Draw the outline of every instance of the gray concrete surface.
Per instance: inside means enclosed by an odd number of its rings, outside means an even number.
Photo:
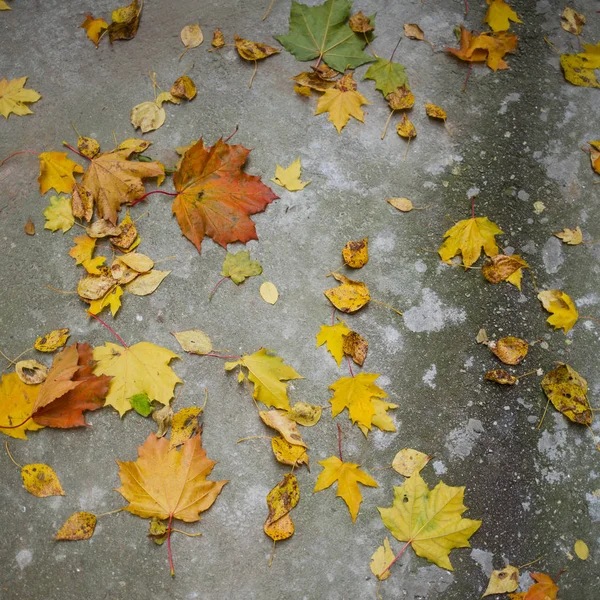
[[[255,218],[260,240],[247,245],[282,295],[274,307],[259,298],[260,277],[236,287],[227,281],[209,304],[207,296],[218,278],[225,251],[206,239],[201,257],[181,233],[170,213],[170,199],[157,196],[135,210],[143,240],[140,250],[157,259],[172,255],[171,274],[155,294],[144,298],[128,296],[113,324],[129,343],[145,340],[179,351],[170,331],[201,327],[219,348],[238,353],[270,347],[306,377],[290,386],[290,398],[328,405],[328,386],[348,371],[315,346],[315,333],[332,315],[322,291],[330,285],[325,273],[339,265],[341,247],[349,240],[370,237],[371,261],[356,277],[368,283],[375,298],[405,310],[404,318],[373,304],[347,320],[371,344],[364,370],[381,374],[379,382],[399,408],[393,412],[397,433],[372,433],[367,440],[344,414],[302,432],[311,449],[312,472],[300,471],[301,501],[293,513],[297,534],[278,546],[273,566],[267,567],[272,543],[262,532],[266,494],[285,473],[263,439],[236,445],[242,436],[269,434],[257,416],[248,391],[223,371],[221,360],[183,355],[173,368],[186,383],[175,408],[201,403],[205,386],[211,394],[204,419],[204,445],[218,463],[213,475],[232,480],[201,522],[188,530],[203,532],[203,538],[173,538],[177,577],[169,577],[166,551],[146,539],[147,521],[125,513],[102,518],[91,541],[57,544],[51,537],[74,510],[105,512],[122,506],[115,459],[135,460],[137,448],[154,428],[153,422],[130,413],[122,420],[109,408],[90,415],[88,430],[42,430],[10,445],[19,462],[47,462],[57,470],[67,496],[36,500],[22,488],[18,470],[0,452],[1,599],[177,599],[340,600],[375,598],[376,581],[367,564],[387,533],[375,507],[389,505],[401,477],[385,467],[401,447],[415,447],[436,457],[423,473],[428,484],[466,485],[467,516],[484,521],[470,548],[451,552],[455,572],[446,572],[407,551],[380,592],[385,600],[466,600],[481,597],[491,569],[524,564],[544,555],[533,568],[554,575],[566,568],[559,581],[561,600],[592,600],[600,596],[600,487],[598,457],[590,432],[550,410],[541,432],[535,426],[546,403],[536,375],[506,389],[482,382],[483,373],[498,362],[474,337],[482,326],[492,338],[510,334],[546,343],[535,345],[519,370],[551,369],[554,361],[567,361],[589,381],[592,406],[600,392],[598,326],[583,320],[566,336],[549,328],[527,274],[522,293],[507,284],[488,285],[477,272],[443,266],[435,253],[450,222],[470,216],[469,194],[479,190],[475,208],[505,230],[499,243],[521,253],[533,268],[539,288],[565,289],[584,313],[599,316],[600,245],[565,247],[551,233],[580,224],[588,240],[600,237],[597,179],[581,146],[598,136],[598,90],[572,87],[563,80],[556,53],[543,41],[544,34],[561,50],[577,51],[578,39],[559,28],[562,1],[514,2],[524,24],[513,27],[521,39],[509,71],[496,73],[475,65],[465,94],[461,90],[467,67],[441,50],[455,43],[453,27],[460,23],[481,31],[485,2],[473,2],[465,19],[462,1],[357,1],[354,8],[377,14],[376,53],[389,57],[405,22],[419,23],[434,46],[404,39],[396,56],[406,67],[418,103],[410,116],[419,131],[403,164],[404,142],[393,132],[379,140],[388,109],[372,82],[360,82],[359,89],[370,101],[364,125],[352,120],[339,137],[326,116],[313,117],[316,101],[294,96],[289,78],[306,67],[285,51],[261,63],[252,90],[247,87],[252,69],[230,47],[219,53],[206,53],[213,28],[266,42],[287,30],[289,1],[277,0],[268,20],[260,21],[267,0],[147,2],[136,39],[95,49],[78,27],[88,11],[107,18],[116,2],[12,2],[13,11],[0,13],[0,77],[29,76],[28,85],[43,95],[31,116],[0,122],[0,158],[20,149],[61,150],[61,140],[76,140],[70,124],[112,149],[114,132],[119,140],[135,135],[128,116],[133,105],[152,98],[149,70],[165,88],[189,65],[200,94],[189,106],[167,106],[167,124],[146,137],[154,143],[148,154],[172,166],[177,159],[173,149],[203,135],[208,144],[240,125],[235,141],[253,149],[247,170],[269,181],[278,162],[286,166],[300,155],[309,187],[295,195],[277,187],[281,198]],[[45,199],[38,194],[36,156],[22,155],[1,168],[0,221],[2,229],[1,350],[13,357],[31,345],[36,336],[55,327],[71,327],[72,339],[99,345],[112,338],[98,323],[89,321],[78,297],[54,294],[45,285],[71,291],[81,274],[67,254],[78,227],[65,235],[43,231]],[[333,489],[312,495],[321,460],[337,452],[336,422],[343,426],[345,459],[360,463],[380,482],[378,489],[366,489],[356,525]],[[180,28],[199,20],[208,40],[178,63]],[[574,7],[589,17],[582,39],[595,43],[600,39],[600,20],[595,2],[579,0]],[[429,210],[400,215],[385,203],[389,196],[406,196]],[[446,108],[452,136],[423,114],[425,100]],[[592,556],[586,563],[572,557],[572,545],[579,537],[588,543]],[[23,226],[30,215],[37,227],[35,238],[24,235]],[[536,200],[546,204],[543,214],[533,212]]]

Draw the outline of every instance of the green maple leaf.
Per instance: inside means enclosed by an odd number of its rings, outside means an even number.
[[[376,62],[369,68],[363,79],[373,79],[376,83],[376,89],[381,91],[384,97],[403,85],[409,88],[407,75],[402,64],[392,62],[382,58],[378,57]]]
[[[221,275],[225,277],[230,277],[233,282],[239,285],[248,277],[260,275],[262,272],[262,268],[258,261],[254,261],[250,259],[250,251],[240,251],[234,254],[227,252],[223,265]]]
[[[347,22],[350,15],[352,3],[348,0],[327,0],[324,4],[311,7],[292,0],[289,25],[290,29],[288,34],[275,38],[300,61],[307,61],[317,58],[321,59],[330,67],[341,73],[348,68],[355,68],[375,59],[363,52],[366,42],[364,36],[353,32]]]

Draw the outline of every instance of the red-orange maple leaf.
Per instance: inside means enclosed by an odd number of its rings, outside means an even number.
[[[264,211],[267,205],[278,198],[258,177],[246,174],[242,170],[250,151],[241,145],[229,145],[220,139],[211,148],[205,148],[202,139],[187,151],[178,170],[174,175],[173,181],[178,194],[173,204],[173,210],[183,233],[196,247],[200,253],[203,237],[208,236],[223,247],[230,243],[239,241],[245,243],[253,239],[258,239],[251,215]]]
[[[69,428],[87,425],[82,412],[100,409],[104,404],[104,399],[107,393],[111,377],[105,375],[97,376],[92,374],[95,363],[92,358],[92,348],[86,343],[70,345],[56,355],[46,380],[41,388],[33,408],[32,417],[35,422],[41,425],[57,428]]]

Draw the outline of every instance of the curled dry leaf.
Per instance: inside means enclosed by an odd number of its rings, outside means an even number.
[[[300,491],[296,476],[292,474],[287,474],[269,493],[266,498],[268,510],[268,515],[264,525],[264,530],[265,534],[275,541],[280,541],[288,538],[292,536],[294,532],[294,525],[289,513],[298,503],[300,496]]]
[[[108,28],[109,39],[111,43],[116,40],[129,40],[136,36],[139,24],[142,9],[142,5],[138,5],[138,0],[134,0],[131,4],[119,8],[113,11],[111,16],[112,20]]]
[[[503,363],[511,365],[517,365],[524,359],[528,352],[529,345],[525,340],[512,336],[508,336],[496,341],[498,342],[492,341],[487,344],[489,348]]]
[[[89,222],[92,219],[94,206],[94,200],[90,192],[81,185],[82,184],[75,183],[72,190],[72,206],[73,216]]]
[[[505,31],[494,33],[485,32],[475,36],[461,25],[460,49],[450,48],[446,47],[445,50],[451,53],[461,60],[471,62],[486,62],[488,67],[494,71],[499,70],[507,69],[510,67],[504,59],[505,55],[515,51],[518,43],[518,39],[516,35]]]
[[[371,19],[365,15],[361,10],[359,12],[351,16],[348,21],[348,24],[351,30],[356,33],[367,33],[373,31],[375,29],[371,22]]]
[[[31,218],[29,218],[24,226],[24,230],[26,234],[31,236],[35,235],[35,226]]]
[[[495,369],[493,370],[488,370],[484,377],[485,380],[494,382],[503,385],[513,385],[519,380],[514,376],[507,371],[503,369]]]
[[[566,31],[573,34],[578,35],[580,34],[583,26],[586,22],[586,18],[585,15],[577,13],[572,7],[566,5],[561,18],[561,27]]]
[[[213,34],[213,38],[211,44],[212,47],[217,49],[221,48],[225,46],[225,40],[222,32],[218,29],[216,29]]]
[[[180,332],[170,332],[177,340],[184,351],[194,354],[203,355],[210,353],[212,350],[212,343],[210,339],[203,331],[197,329]]]
[[[277,461],[281,463],[294,467],[299,467],[305,463],[310,472],[309,463],[309,456],[305,447],[291,444],[282,437],[276,436],[271,439],[272,450]]]
[[[103,219],[98,219],[86,228],[86,234],[90,237],[96,239],[121,235],[122,231],[120,227],[112,224],[110,221]]]
[[[99,153],[100,149],[100,145],[97,140],[92,138],[83,136],[78,136],[77,147],[80,153],[89,158],[93,158]]]
[[[156,434],[156,438],[161,438],[165,436],[171,426],[173,420],[174,414],[172,409],[170,405],[166,405],[161,408],[153,411],[152,416],[153,420],[157,423],[158,427]]]
[[[342,250],[342,256],[345,264],[350,267],[357,269],[362,267],[367,264],[369,258],[368,253],[368,238],[357,241],[349,241]]]
[[[147,273],[141,274],[132,281],[126,284],[125,291],[138,296],[144,296],[153,293],[167,276],[172,272],[170,271],[160,271],[155,269]]]
[[[307,446],[303,440],[297,428],[296,422],[289,418],[288,414],[284,411],[278,410],[271,410],[269,411],[259,411],[259,415],[261,419],[267,426],[272,428],[279,432],[286,441],[291,444],[301,446],[306,448]]]
[[[259,42],[255,42],[241,38],[237,35],[234,35],[236,49],[241,57],[249,61],[254,61],[263,59],[280,52],[278,49]]]
[[[546,321],[556,329],[563,328],[565,335],[575,325],[579,317],[577,309],[571,298],[565,293],[559,290],[546,290],[538,293],[538,298],[541,302],[543,306],[551,315]]]
[[[49,466],[45,464],[29,464],[22,467],[21,472],[24,487],[28,492],[37,497],[64,496],[65,494],[55,471]]]
[[[47,378],[49,370],[45,365],[35,360],[24,360],[16,363],[15,366],[15,370],[19,378],[27,385],[35,385],[43,383]]]
[[[96,48],[98,47],[100,39],[108,26],[107,22],[103,19],[95,19],[91,14],[87,14],[85,21],[78,27],[84,29],[88,38],[95,44]]]
[[[343,337],[343,350],[344,354],[350,356],[356,364],[362,367],[368,351],[368,343],[364,338],[354,331],[352,331]]]
[[[22,116],[34,113],[25,105],[36,102],[42,97],[35,90],[24,88],[28,76],[20,78],[8,81],[5,77],[0,82],[0,113],[6,120],[11,113],[18,116]]]
[[[322,407],[302,402],[298,402],[288,411],[287,415],[290,419],[303,426],[308,427],[316,425],[320,420],[322,412]]]
[[[419,473],[426,465],[430,461],[432,457],[412,448],[404,448],[397,453],[394,458],[392,464],[392,468],[401,475],[405,477],[409,477],[413,475],[414,472]]]
[[[337,287],[329,289],[324,292],[329,301],[340,311],[346,313],[353,313],[359,310],[367,304],[370,300],[370,296],[368,288],[363,282],[354,281],[349,279],[343,275],[336,273],[332,273],[333,277],[342,284]]]
[[[483,595],[483,597],[490,595],[503,594],[513,592],[518,588],[519,582],[519,568],[510,565],[507,565],[504,569],[492,571],[488,585]]]
[[[52,196],[50,199],[50,205],[43,211],[46,221],[44,228],[53,231],[61,229],[64,234],[71,229],[74,224],[74,221],[71,204],[71,198],[68,196]]]
[[[54,330],[43,336],[37,338],[34,344],[35,349],[41,352],[52,352],[65,345],[70,335],[68,328]]]
[[[399,136],[405,138],[410,139],[416,137],[417,134],[416,129],[411,121],[407,117],[406,113],[403,113],[402,119],[397,123],[396,130]]]
[[[403,27],[406,37],[417,40],[424,40],[424,33],[420,27],[416,24],[404,24]]]
[[[379,547],[371,557],[370,566],[372,573],[376,576],[378,580],[382,581],[386,579],[392,574],[388,567],[394,559],[395,555],[391,548],[388,537],[384,539],[383,545]]]
[[[180,99],[192,100],[196,96],[197,92],[195,84],[191,78],[185,75],[178,78],[173,84],[169,93],[175,98]]]
[[[198,419],[204,409],[197,407],[188,407],[180,410],[173,415],[171,426],[170,449],[180,446],[195,435],[199,435],[201,431],[201,427]]]
[[[93,513],[81,511],[75,513],[68,518],[53,539],[60,541],[77,541],[89,539],[93,536],[95,529],[97,518]]]
[[[154,101],[147,101],[134,106],[130,115],[130,120],[135,129],[140,129],[144,133],[155,130],[162,126],[166,119],[166,111]]]
[[[520,256],[515,254],[510,256],[498,254],[489,259],[482,267],[482,273],[487,281],[496,284],[505,281],[512,283],[520,289],[520,277],[521,273],[520,269],[529,267],[528,263]]]
[[[264,301],[272,305],[276,303],[279,297],[278,291],[275,285],[272,282],[266,281],[261,284],[259,291],[261,296]]]
[[[385,96],[389,106],[393,111],[398,110],[407,110],[412,108],[415,102],[415,98],[412,92],[408,89],[406,85],[402,85]]]
[[[89,275],[84,277],[78,282],[77,291],[81,299],[87,302],[102,299],[116,284],[115,280],[111,277],[102,275]]]
[[[302,88],[310,88],[308,89],[323,92],[335,86],[336,82],[337,81],[323,77],[319,72],[303,72],[291,78]]]
[[[119,224],[122,232],[120,235],[112,237],[110,241],[111,245],[125,253],[130,252],[140,244],[140,239],[134,221],[130,218],[129,210],[126,215]]]
[[[566,228],[563,231],[554,233],[553,235],[561,240],[565,243],[571,245],[580,245],[583,241],[583,235],[582,231],[578,225],[575,230],[573,230]]]
[[[202,44],[204,37],[199,23],[197,24],[184,26],[180,33],[181,41],[186,50],[194,48]]]
[[[587,382],[580,374],[567,364],[561,364],[555,369],[547,373],[544,377],[541,384],[546,395],[556,409],[572,421],[584,425],[591,425],[594,416],[587,397],[588,386]]]

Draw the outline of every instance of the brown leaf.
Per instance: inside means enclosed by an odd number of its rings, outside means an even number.
[[[177,98],[187,99],[189,101],[195,97],[197,92],[196,87],[192,79],[184,75],[180,77],[176,80],[172,86],[170,91],[171,95]]]
[[[412,92],[408,89],[406,85],[402,85],[392,92],[389,93],[386,97],[387,102],[392,110],[405,110],[410,109],[414,106],[415,98]]]
[[[35,235],[35,226],[30,217],[28,219],[24,227],[24,230],[26,234],[31,236]]]
[[[417,24],[404,24],[403,29],[404,27],[404,32],[407,37],[411,39],[420,40],[424,40],[424,33],[421,29]]]
[[[349,355],[357,365],[362,366],[366,357],[368,349],[368,343],[364,338],[354,331],[352,331],[343,337],[343,350],[344,354]]]
[[[518,379],[507,371],[503,369],[488,370],[484,376],[485,380],[494,382],[505,385],[514,385]]]
[[[111,43],[116,40],[128,40],[134,38],[138,29],[142,7],[138,5],[138,0],[133,0],[132,4],[115,9],[112,13],[112,21],[108,28],[109,39]]]
[[[369,18],[360,11],[349,18],[348,24],[353,32],[358,33],[367,33],[375,30],[374,26],[371,23]]]
[[[525,340],[512,336],[509,336],[502,338],[496,342],[492,341],[487,344],[489,348],[503,363],[511,365],[517,365],[524,359],[528,352],[529,345]]]
[[[482,267],[482,272],[485,278],[492,283],[498,283],[505,281],[519,269],[529,267],[528,263],[518,255],[507,256],[499,254],[490,258]]]
[[[219,49],[225,46],[225,42],[223,34],[220,29],[216,29],[213,35],[213,39],[211,43],[212,47]]]

